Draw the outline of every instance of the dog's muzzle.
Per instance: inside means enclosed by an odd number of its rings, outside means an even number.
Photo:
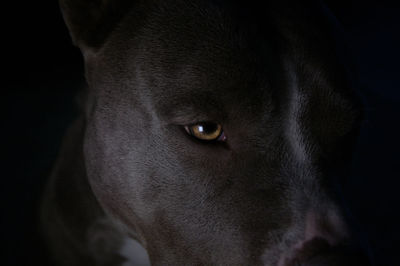
[[[303,240],[293,246],[288,252],[283,254],[279,261],[278,266],[366,266],[371,265],[367,256],[351,239],[349,231],[346,225],[340,217],[333,212],[329,213],[324,216],[319,215],[315,212],[309,212],[306,217],[306,223],[305,236]]]

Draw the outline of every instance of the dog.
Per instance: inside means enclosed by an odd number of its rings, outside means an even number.
[[[370,265],[354,236],[336,188],[345,172],[362,117],[362,108],[341,54],[333,24],[323,5],[317,1],[272,0],[264,1],[192,0],[60,0],[61,9],[74,43],[82,52],[85,63],[85,75],[88,85],[83,101],[82,114],[69,129],[44,197],[42,212],[42,227],[55,261],[60,265],[230,265],[303,266],[356,265]]]

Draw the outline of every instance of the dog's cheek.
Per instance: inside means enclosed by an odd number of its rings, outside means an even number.
[[[84,146],[85,161],[88,179],[94,193],[99,202],[105,210],[116,218],[124,223],[134,230],[137,222],[141,222],[138,217],[142,217],[146,213],[149,206],[142,201],[141,192],[148,181],[148,176],[151,175],[152,165],[149,165],[149,160],[155,153],[153,145],[149,140],[152,136],[149,133],[150,127],[147,122],[148,118],[144,115],[138,115],[133,112],[121,110],[121,107],[111,106],[105,107],[103,105],[96,107],[87,123]]]
[[[352,145],[358,132],[359,118],[359,111],[344,100],[340,101],[334,101],[334,100],[324,106],[318,106],[309,112],[309,120],[304,124],[310,128],[312,136],[315,136],[316,143],[320,150],[322,155],[326,160],[330,160],[332,162],[346,161],[351,153]]]

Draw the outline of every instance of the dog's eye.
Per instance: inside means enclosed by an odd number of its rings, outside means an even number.
[[[200,140],[207,141],[226,141],[226,137],[224,133],[221,125],[216,123],[210,122],[201,122],[199,123],[187,126],[184,127],[187,133],[196,138]]]

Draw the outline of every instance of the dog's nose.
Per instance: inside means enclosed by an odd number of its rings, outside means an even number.
[[[291,251],[282,256],[280,261],[279,266],[336,266],[365,266],[370,265],[367,257],[361,249],[351,239],[351,233],[343,218],[336,211],[330,211],[323,214],[313,211],[309,211],[306,216],[304,239],[294,246]]]
[[[321,213],[314,211],[309,211],[306,216],[305,227],[305,237],[304,242],[316,239],[322,239],[330,245],[333,246],[337,245],[349,237],[349,230],[347,225],[342,217],[335,211],[332,210],[325,213]]]

